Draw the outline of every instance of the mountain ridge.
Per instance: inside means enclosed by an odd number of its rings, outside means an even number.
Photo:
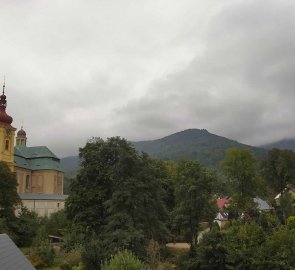
[[[189,159],[198,160],[206,166],[215,167],[219,167],[219,163],[224,157],[228,149],[234,147],[241,147],[250,149],[257,158],[262,158],[266,153],[265,149],[244,144],[238,142],[209,132],[205,129],[187,129],[155,140],[132,142],[133,146],[139,151],[142,151],[147,153],[153,157],[166,160],[172,160]]]
[[[295,138],[288,138],[284,139],[267,144],[260,146],[267,149],[277,148],[282,149],[287,149],[291,150],[295,152]]]
[[[219,168],[219,163],[224,157],[228,149],[234,147],[241,147],[250,149],[257,158],[260,159],[266,155],[267,151],[265,149],[248,145],[211,133],[205,129],[199,129],[193,128],[177,132],[155,140],[149,140],[133,142],[130,142],[138,152],[145,152],[155,158],[165,160],[172,160],[176,161],[182,159],[187,159],[198,160],[205,166]],[[64,169],[66,177],[74,177],[79,168],[79,160],[78,156],[72,156],[61,159],[61,163]]]

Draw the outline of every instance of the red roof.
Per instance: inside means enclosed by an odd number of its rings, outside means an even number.
[[[220,209],[224,207],[225,205],[230,204],[230,203],[229,199],[225,198],[218,198],[217,201],[217,207]]]

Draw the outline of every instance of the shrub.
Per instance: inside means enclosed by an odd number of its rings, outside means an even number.
[[[160,257],[160,247],[157,241],[151,239],[147,247],[147,254],[149,262],[150,267],[153,269],[157,269],[158,263],[159,265]]]
[[[36,237],[34,238],[32,247],[30,253],[28,257],[29,259],[35,267],[40,267],[51,266],[53,263],[55,255],[53,250],[48,241],[46,232],[44,227],[41,227],[38,232]]]
[[[295,229],[295,216],[289,216],[287,219],[287,224],[289,229]]]
[[[101,270],[148,270],[148,268],[137,258],[129,251],[127,250],[122,250],[112,257],[109,262],[105,262],[101,267]]]
[[[85,269],[82,263],[79,263],[79,265],[72,267],[72,270],[84,270]]]
[[[61,266],[61,269],[64,270],[70,270],[75,266],[79,265],[79,262],[80,264],[82,259],[81,256],[81,250],[78,248],[76,248],[64,254],[64,258],[63,263]]]

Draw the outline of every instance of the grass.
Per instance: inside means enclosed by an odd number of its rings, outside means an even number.
[[[24,255],[27,255],[29,253],[30,249],[30,247],[21,247],[20,249]]]

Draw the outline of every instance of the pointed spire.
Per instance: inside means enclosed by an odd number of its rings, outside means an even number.
[[[6,112],[7,102],[5,92],[5,78],[4,76],[3,87],[3,92],[1,96],[0,97],[0,122],[3,123],[7,124],[11,124],[13,120],[11,116],[9,116]]]
[[[5,77],[4,75],[3,86],[3,96],[5,93]]]

